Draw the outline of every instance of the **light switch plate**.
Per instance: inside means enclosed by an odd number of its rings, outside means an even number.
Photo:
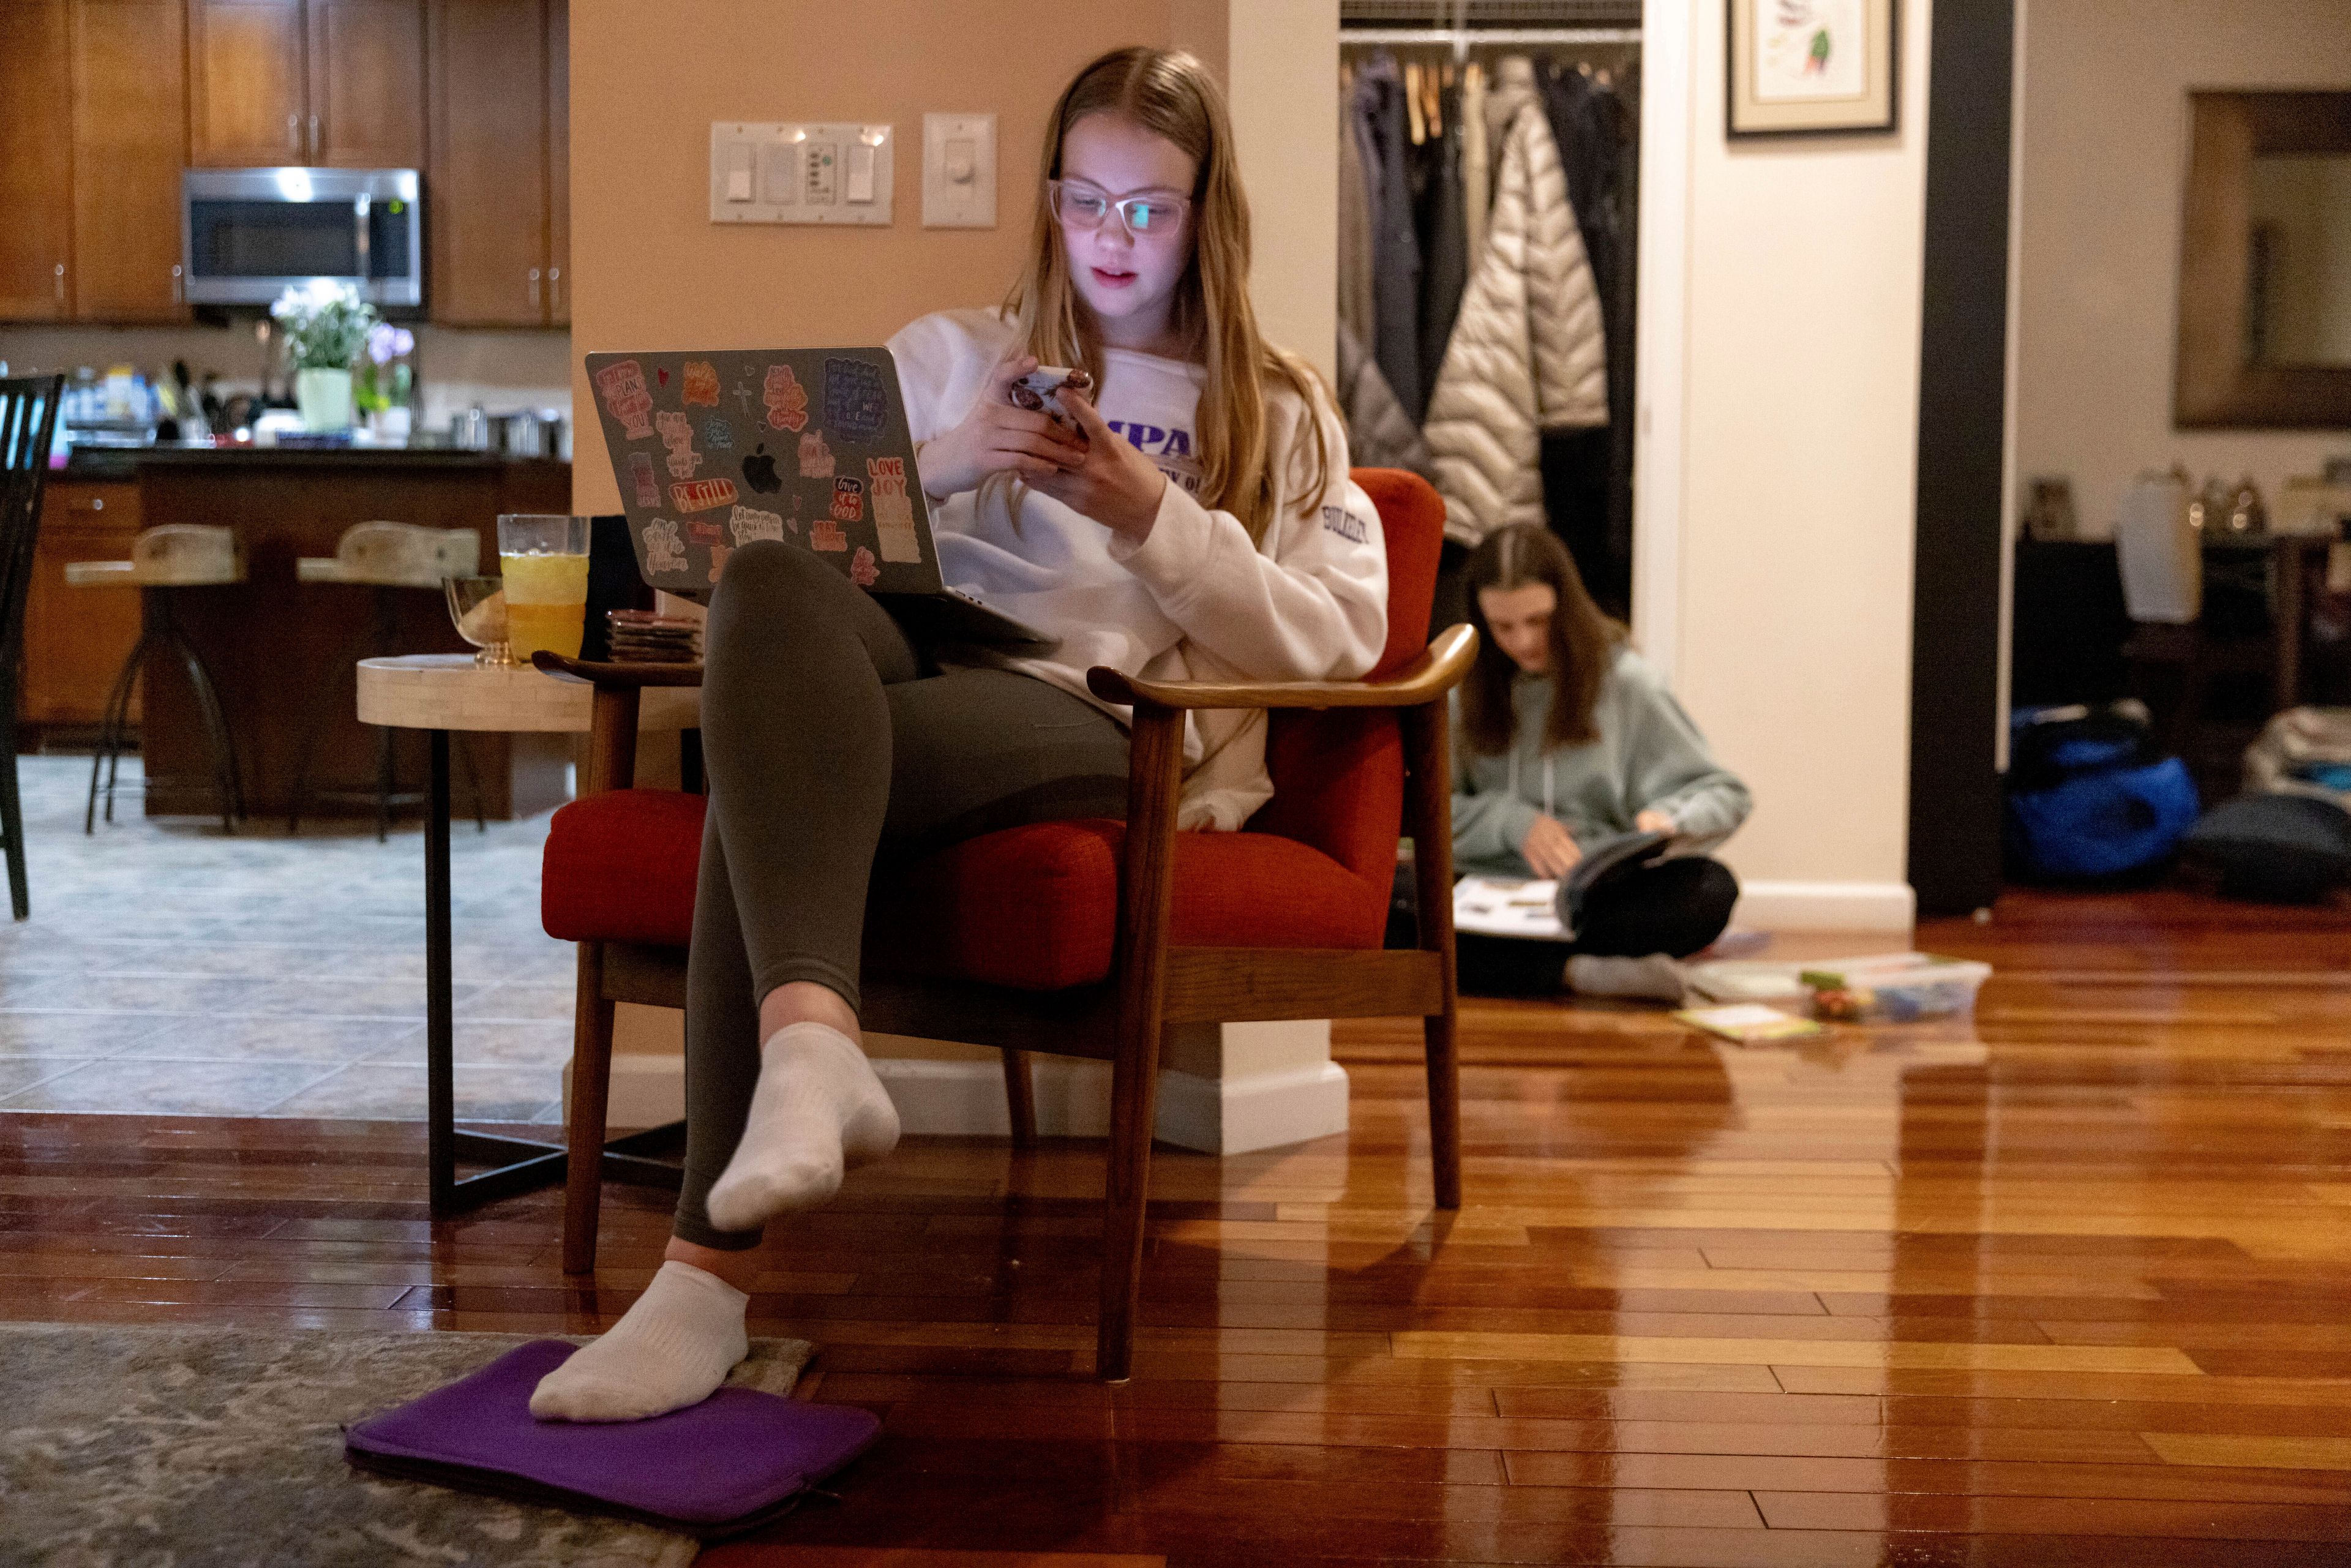
[[[893,222],[894,129],[889,125],[857,122],[715,122],[711,124],[709,205],[712,223],[765,223],[888,225]]]
[[[997,225],[997,114],[987,113],[926,113],[924,124],[924,226],[994,228]]]

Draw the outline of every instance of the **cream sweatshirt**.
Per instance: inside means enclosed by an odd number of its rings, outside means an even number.
[[[1169,476],[1155,524],[1138,546],[1040,491],[1023,491],[1015,527],[1008,486],[958,493],[934,507],[933,519],[945,580],[1061,641],[1050,654],[1030,657],[969,649],[949,662],[998,664],[1050,682],[1127,721],[1128,710],[1093,698],[1084,677],[1097,664],[1150,679],[1353,679],[1373,667],[1386,640],[1386,559],[1379,518],[1367,496],[1348,479],[1343,426],[1323,399],[1311,407],[1285,386],[1269,391],[1269,447],[1280,503],[1261,543],[1254,544],[1238,517],[1200,503],[1196,413],[1205,371],[1196,364],[1112,349],[1096,369],[1101,415]],[[922,317],[892,339],[913,438],[918,444],[959,424],[1014,344],[1013,326],[994,310],[959,310]],[[1187,715],[1179,826],[1236,831],[1274,793],[1265,765],[1266,715],[1217,710]],[[1319,421],[1332,462],[1327,484],[1310,491],[1314,444],[1309,419]]]

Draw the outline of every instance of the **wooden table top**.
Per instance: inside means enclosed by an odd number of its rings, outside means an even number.
[[[476,665],[470,654],[436,653],[364,659],[358,663],[358,717],[361,723],[390,727],[495,732],[586,732],[590,727],[592,689],[589,683],[566,675],[549,674],[526,665],[498,667]],[[641,710],[640,729],[675,730],[699,727],[699,687],[646,689]]]

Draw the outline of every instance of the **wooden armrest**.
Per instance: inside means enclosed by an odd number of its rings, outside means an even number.
[[[1416,707],[1441,699],[1466,676],[1476,653],[1477,632],[1464,623],[1446,629],[1404,672],[1379,681],[1324,682],[1167,682],[1132,677],[1103,665],[1089,671],[1088,687],[1103,701],[1125,705],[1146,704],[1175,710],[1364,707]]]
[[[647,687],[698,687],[704,684],[704,665],[700,663],[678,664],[592,662],[566,657],[543,649],[533,653],[532,664],[542,672],[571,674],[600,686],[640,689]]]

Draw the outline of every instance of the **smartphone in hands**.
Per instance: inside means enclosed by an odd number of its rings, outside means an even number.
[[[1084,433],[1079,422],[1061,403],[1057,394],[1066,389],[1091,395],[1094,379],[1083,370],[1041,366],[1010,383],[1009,399],[1016,406],[1045,413],[1058,424],[1082,439]]]

